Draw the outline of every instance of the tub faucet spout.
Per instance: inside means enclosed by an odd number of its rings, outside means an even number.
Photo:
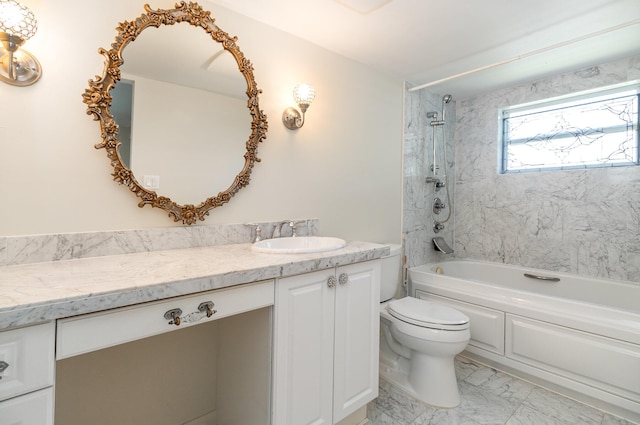
[[[445,241],[443,237],[436,237],[432,239],[432,241],[435,249],[446,254],[452,254],[454,251]]]

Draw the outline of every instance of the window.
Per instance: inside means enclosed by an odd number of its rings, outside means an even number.
[[[508,108],[501,111],[501,146],[500,173],[562,169],[635,165],[639,164],[639,136],[638,138],[640,84],[636,84],[618,87],[556,99]]]

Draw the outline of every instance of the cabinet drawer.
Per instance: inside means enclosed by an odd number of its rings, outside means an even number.
[[[58,360],[163,333],[176,330],[197,324],[272,305],[274,301],[274,280],[244,285],[144,304],[59,320],[57,326],[57,343],[56,356]],[[170,324],[171,318],[164,318],[167,311],[181,309],[180,325]],[[206,310],[199,311],[200,304],[212,302],[215,313],[209,318],[206,314]]]
[[[477,347],[500,355],[504,355],[504,313],[499,311],[437,295],[420,291],[416,291],[416,296],[421,299],[429,300],[449,306],[462,312],[470,318],[470,329],[471,337],[469,345]]]
[[[18,395],[49,386],[53,385],[55,330],[53,322],[0,332],[0,364],[4,370],[0,375],[0,400],[4,400]]]
[[[48,388],[25,395],[0,402],[0,425],[53,425],[53,388]]]

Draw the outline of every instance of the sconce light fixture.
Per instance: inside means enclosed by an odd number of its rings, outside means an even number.
[[[307,84],[299,84],[294,87],[293,95],[294,99],[301,111],[301,113],[293,107],[289,107],[283,112],[282,119],[284,125],[289,129],[293,130],[301,128],[304,124],[305,113],[315,98],[315,89],[311,86]]]
[[[0,40],[4,49],[0,48],[0,80],[12,85],[25,86],[35,83],[41,76],[41,65],[35,57],[26,51],[19,49],[22,44],[36,33],[37,27],[37,22],[33,13],[26,7],[13,0],[0,0]]]

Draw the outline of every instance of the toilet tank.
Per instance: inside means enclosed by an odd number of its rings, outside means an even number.
[[[398,288],[401,281],[402,271],[402,246],[397,244],[389,244],[390,250],[390,255],[381,259],[381,274],[380,297],[380,302],[383,302],[393,298]]]

